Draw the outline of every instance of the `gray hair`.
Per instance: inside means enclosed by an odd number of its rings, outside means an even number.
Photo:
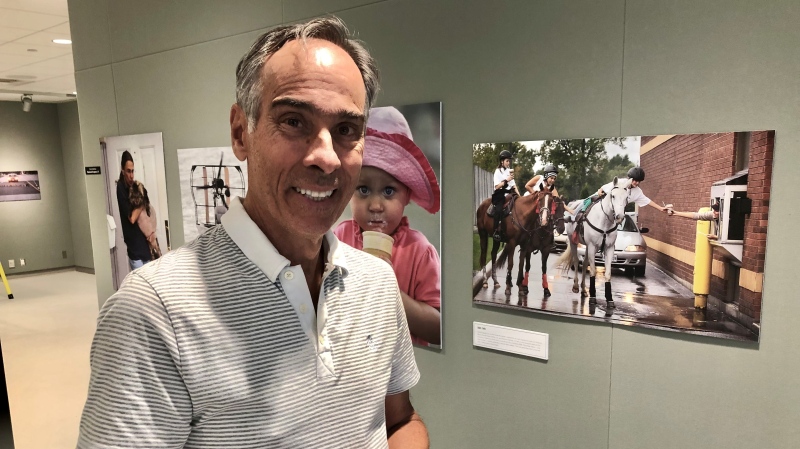
[[[346,25],[339,17],[332,17],[316,18],[301,24],[279,26],[264,33],[254,42],[249,50],[241,59],[236,70],[236,101],[246,114],[249,132],[253,130],[260,114],[263,89],[261,73],[266,59],[274,54],[288,42],[294,40],[304,40],[311,38],[326,40],[345,50],[353,60],[361,73],[366,91],[365,116],[374,102],[379,89],[379,75],[376,63],[362,42],[351,37]]]

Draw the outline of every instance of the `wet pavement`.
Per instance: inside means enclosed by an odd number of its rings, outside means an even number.
[[[645,327],[745,341],[758,341],[758,336],[747,328],[715,309],[699,310],[694,308],[694,296],[691,290],[678,283],[655,266],[648,263],[644,277],[631,277],[622,270],[611,269],[612,293],[616,308],[607,308],[604,296],[604,282],[603,273],[598,273],[596,285],[598,299],[596,305],[591,304],[588,297],[581,297],[580,293],[572,293],[575,271],[567,272],[554,266],[560,254],[551,254],[548,261],[548,284],[552,295],[545,298],[541,284],[541,260],[539,254],[532,256],[532,266],[529,276],[529,294],[520,297],[517,286],[513,286],[509,295],[505,294],[506,267],[497,270],[497,278],[500,284],[496,286],[492,280],[488,280],[489,288],[482,288],[480,272],[473,279],[474,303],[527,310],[585,319],[611,322],[615,324]],[[513,278],[516,283],[517,266],[513,270]],[[587,275],[586,285],[588,289],[589,280]]]

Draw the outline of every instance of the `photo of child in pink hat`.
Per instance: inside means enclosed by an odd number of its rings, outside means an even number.
[[[368,122],[360,179],[350,203],[353,218],[340,223],[334,232],[341,241],[363,251],[365,238],[371,238],[375,232],[391,237],[385,251],[370,252],[391,264],[396,274],[413,343],[425,346],[441,344],[441,282],[439,254],[423,233],[412,228],[404,208],[412,201],[432,215],[440,209],[440,191],[434,170],[423,152],[414,142],[408,123],[404,116],[394,107],[371,108]]]

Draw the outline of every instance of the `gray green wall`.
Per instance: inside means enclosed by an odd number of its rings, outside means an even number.
[[[68,203],[70,214],[70,223],[75,266],[92,270],[94,265],[85,181],[86,176],[84,171],[77,101],[57,104],[59,126],[61,139]]]
[[[19,102],[1,101],[0,106],[0,171],[27,170],[38,170],[41,190],[41,200],[0,202],[0,260],[6,273],[11,274],[70,266],[74,265],[73,244],[58,112],[56,104],[35,103],[29,113],[23,112]],[[8,260],[14,258],[17,268],[9,269]],[[19,266],[19,258],[26,259],[26,267]],[[67,251],[67,258],[62,258],[62,251]],[[79,126],[76,119],[73,126]]]
[[[176,149],[228,145],[228,112],[233,99],[235,62],[261,30],[273,25],[336,11],[372,50],[384,74],[380,105],[443,101],[443,213],[444,351],[416,349],[423,380],[412,392],[413,402],[427,421],[436,448],[534,447],[539,448],[787,448],[800,446],[800,332],[794,254],[786,246],[795,241],[794,208],[776,207],[771,210],[766,266],[761,344],[755,345],[473,306],[470,287],[471,231],[471,145],[476,142],[763,129],[776,129],[773,204],[793,204],[800,169],[800,57],[800,3],[793,0],[755,2],[747,0],[650,0],[494,1],[241,0],[237,2],[73,0],[70,4],[84,165],[100,165],[99,137],[163,131],[171,223],[176,243],[182,235]],[[472,321],[481,321],[549,333],[551,358],[547,363],[473,348]],[[102,178],[86,178],[93,242],[106,239]],[[112,294],[108,251],[95,244],[94,257],[100,302]]]

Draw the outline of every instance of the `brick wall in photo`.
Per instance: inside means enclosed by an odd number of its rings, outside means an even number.
[[[716,134],[697,134],[676,136],[659,145],[641,156],[641,164],[647,175],[642,185],[645,194],[655,202],[673,204],[676,210],[693,212],[710,205],[711,185],[715,182],[728,177],[734,173],[735,161],[736,133],[720,133]],[[649,237],[688,251],[694,252],[697,223],[693,220],[667,216],[650,207],[640,209],[640,222],[650,228]],[[688,282],[693,281],[693,266],[648,248],[648,256],[658,264]],[[712,275],[711,294],[719,298],[726,298],[726,282],[721,278]],[[654,136],[642,136],[642,145],[651,140]]]
[[[745,222],[745,232],[742,267],[763,277],[768,223],[768,213],[772,175],[774,140],[774,131],[763,131],[751,133],[748,183],[747,187],[748,196],[752,201],[751,213]],[[762,295],[760,291],[753,291],[743,287],[740,291],[739,309],[759,321],[760,316]]]

